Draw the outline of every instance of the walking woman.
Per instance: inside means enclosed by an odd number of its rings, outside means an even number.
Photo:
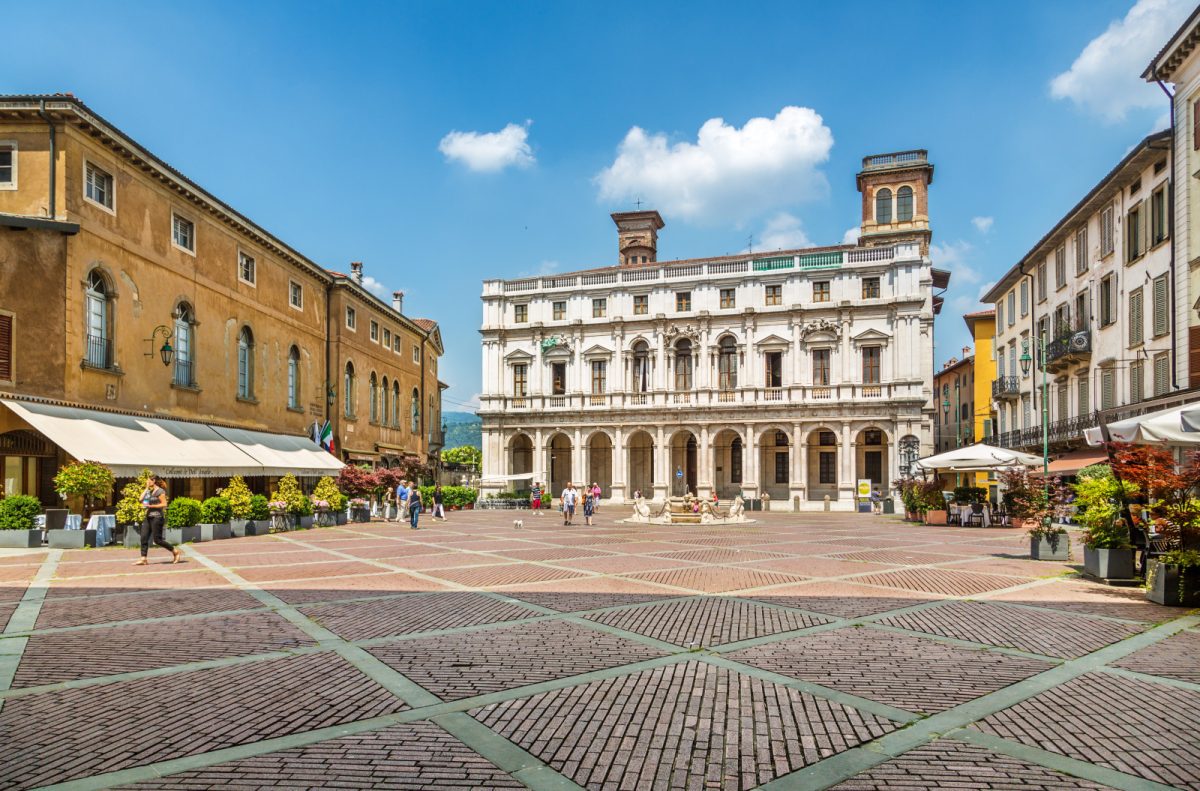
[[[444,495],[440,484],[436,484],[432,493],[433,503],[432,518],[442,521],[446,520],[444,509]]]
[[[408,513],[410,521],[411,529],[417,530],[419,516],[422,509],[422,500],[420,491],[415,482],[414,482],[408,494],[407,502],[408,504]]]
[[[583,511],[585,518],[585,524],[590,527],[593,523],[592,520],[595,508],[596,498],[592,495],[591,490],[585,488],[585,492],[583,502]]]
[[[182,551],[164,540],[164,519],[168,501],[164,478],[151,476],[147,481],[140,500],[146,511],[146,516],[140,528],[140,558],[134,565],[147,565],[150,541],[172,553],[173,557],[172,563],[179,563]]]
[[[534,482],[530,493],[530,506],[531,510],[535,516],[540,516],[542,493],[540,486],[537,482]]]

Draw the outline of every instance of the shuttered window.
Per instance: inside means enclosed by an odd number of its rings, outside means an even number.
[[[1056,408],[1057,411],[1055,417],[1058,420],[1064,420],[1069,417],[1068,406],[1068,386],[1064,384],[1058,386],[1056,390],[1057,403]]]
[[[1111,274],[1102,279],[1100,286],[1100,323],[1102,327],[1106,327],[1116,321],[1115,288],[1115,277]]]
[[[1130,363],[1130,393],[1129,398],[1131,404],[1136,404],[1144,399],[1144,368],[1143,364],[1140,360]]]
[[[1101,253],[1102,257],[1110,254],[1114,251],[1115,207],[1111,205],[1104,209],[1101,215]]]
[[[13,316],[9,314],[0,314],[0,381],[12,382],[14,378],[13,371]]]
[[[1044,261],[1037,266],[1036,283],[1036,295],[1038,302],[1044,301],[1047,297],[1047,266]]]
[[[1101,370],[1101,402],[1100,406],[1101,410],[1106,410],[1111,409],[1114,405],[1114,371],[1110,368]]]
[[[1168,284],[1167,275],[1161,275],[1153,281],[1153,334],[1155,338],[1167,334],[1169,327],[1168,296]]]
[[[1189,366],[1188,371],[1189,376],[1188,381],[1189,387],[1200,387],[1200,327],[1190,327],[1188,331]]]
[[[1055,276],[1056,288],[1062,288],[1066,282],[1066,250],[1065,245],[1058,247],[1055,253]]]
[[[1200,100],[1193,101],[1193,149],[1200,152]]]
[[[1128,301],[1129,311],[1129,346],[1135,346],[1144,342],[1144,327],[1143,290],[1140,286],[1130,292]]]
[[[1160,396],[1166,394],[1169,388],[1169,353],[1163,352],[1154,356],[1154,396]]]
[[[1144,236],[1141,229],[1142,204],[1138,203],[1134,208],[1127,213],[1126,226],[1127,261],[1132,261],[1141,256],[1143,249]]]
[[[1079,379],[1077,385],[1077,394],[1079,414],[1086,415],[1091,412],[1090,395],[1090,380],[1085,376]]]
[[[1029,311],[1029,296],[1028,281],[1023,279],[1020,285],[1020,302],[1021,316],[1023,317],[1027,315]]]
[[[1075,241],[1076,274],[1080,274],[1088,270],[1087,230],[1086,226],[1081,228],[1076,232]]]

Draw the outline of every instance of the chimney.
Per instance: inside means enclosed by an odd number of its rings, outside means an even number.
[[[403,313],[403,301],[405,292],[401,291],[394,291],[392,295],[392,306],[395,311],[399,313]]]
[[[351,262],[351,278],[357,283],[361,285],[363,282],[363,266],[362,262]]]
[[[962,352],[964,360],[968,357],[971,356],[972,352],[971,347],[967,346],[964,346]]]
[[[618,265],[625,266],[648,264],[656,261],[657,232],[666,225],[658,212],[653,210],[645,211],[617,212],[610,215],[618,229],[618,246],[619,250]]]

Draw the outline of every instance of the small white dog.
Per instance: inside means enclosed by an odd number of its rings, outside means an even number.
[[[523,520],[519,519],[515,519],[513,523],[514,529],[519,530],[523,529]]]

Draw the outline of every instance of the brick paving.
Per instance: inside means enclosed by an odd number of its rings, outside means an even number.
[[[0,791],[92,778],[92,788],[550,788],[567,779],[589,789],[746,789],[803,770],[805,787],[1014,789],[1135,788],[1146,781],[1200,790],[1200,622],[1184,610],[1147,604],[1140,590],[1111,588],[1081,579],[1071,564],[1030,562],[1025,537],[1013,530],[918,526],[890,518],[843,514],[753,514],[758,523],[741,528],[625,525],[626,509],[608,507],[590,528],[504,512],[461,512],[417,532],[396,524],[355,525],[188,546],[186,563],[172,567],[161,552],[148,568],[133,569],[130,549],[0,553],[0,628],[15,634],[9,619],[47,557],[57,558],[43,601],[22,612],[34,630],[0,671]],[[982,732],[986,747],[953,738],[963,726]],[[930,716],[924,736],[902,724]],[[871,743],[893,738],[887,753]]]

